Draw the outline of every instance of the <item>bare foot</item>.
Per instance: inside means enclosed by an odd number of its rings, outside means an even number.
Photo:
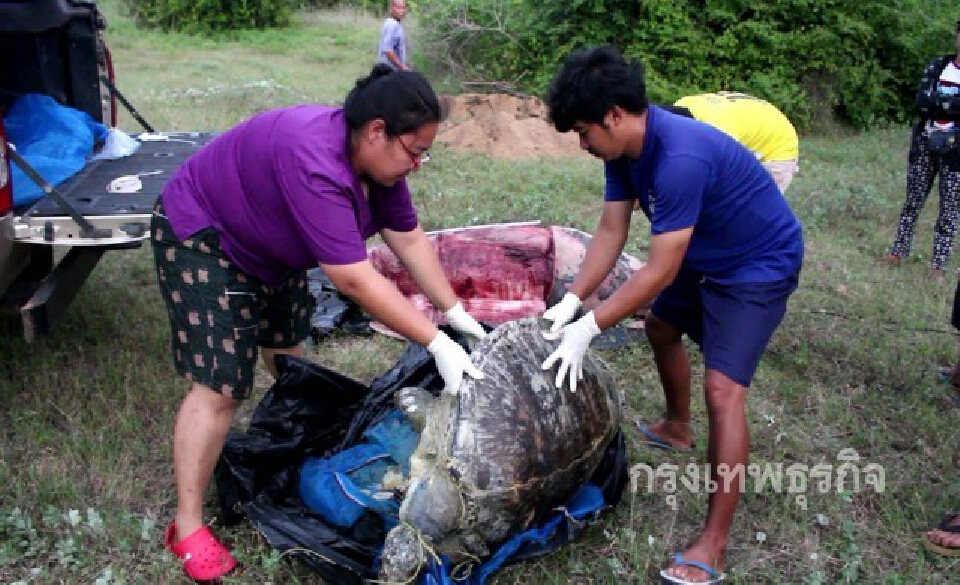
[[[187,537],[203,526],[202,519],[198,522],[197,519],[188,517],[181,518],[177,515],[175,523],[177,528],[175,537],[176,537],[175,543],[179,543]]]
[[[875,261],[879,264],[883,264],[891,266],[896,266],[900,265],[901,261],[901,257],[891,254],[886,256]]]
[[[960,534],[937,529],[926,532],[927,539],[933,544],[946,548],[956,549],[960,550]],[[954,516],[949,526],[954,527],[960,527],[960,514]]]
[[[693,445],[691,428],[689,422],[684,422],[664,420],[657,423],[649,425],[647,428],[649,432],[666,442],[674,448],[683,449],[691,448]]]
[[[943,269],[932,269],[930,273],[930,278],[938,283],[942,283],[945,278]]]
[[[692,561],[704,564],[716,570],[717,576],[711,577],[706,571],[693,566],[673,564],[666,570],[666,574],[692,583],[708,582],[722,574],[725,564],[725,548],[713,548],[696,543],[681,555],[684,561]]]

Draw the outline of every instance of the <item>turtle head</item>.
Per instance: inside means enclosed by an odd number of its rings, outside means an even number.
[[[462,495],[448,474],[434,467],[414,480],[408,489],[400,510],[400,519],[409,524],[435,543],[439,542],[459,528],[463,511]]]

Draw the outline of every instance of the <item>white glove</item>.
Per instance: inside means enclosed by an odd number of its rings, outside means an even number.
[[[455,305],[444,313],[445,318],[451,327],[457,331],[466,335],[472,336],[478,339],[482,339],[486,337],[486,333],[480,323],[467,313],[463,307],[461,302],[458,301]]]
[[[562,338],[559,346],[542,364],[542,369],[549,370],[557,360],[561,360],[555,381],[556,388],[562,387],[564,375],[569,373],[570,390],[575,393],[577,381],[583,378],[582,364],[584,356],[593,338],[601,332],[596,323],[593,310],[586,315],[572,324],[566,326],[558,333],[542,333],[545,338],[551,340]]]
[[[462,347],[441,331],[426,348],[432,355],[437,366],[439,373],[445,384],[444,392],[451,395],[457,394],[465,372],[475,379],[483,379],[484,375],[472,362],[469,356]]]
[[[556,333],[571,321],[581,305],[581,300],[575,295],[569,292],[564,295],[561,301],[543,313],[542,318],[554,321],[550,329],[550,333]]]

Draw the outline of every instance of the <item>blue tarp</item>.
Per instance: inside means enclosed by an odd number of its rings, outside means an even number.
[[[40,94],[27,94],[17,99],[8,111],[4,121],[7,138],[17,149],[19,154],[47,181],[55,186],[62,183],[82,169],[93,152],[94,145],[106,138],[109,129],[84,112],[58,104],[53,98]],[[14,163],[12,167],[13,201],[15,206],[25,205],[40,199],[44,192]]]
[[[555,550],[570,539],[560,537],[565,528],[579,529],[595,518],[597,514],[608,508],[602,489],[591,483],[587,483],[578,490],[565,506],[559,509],[539,526],[516,535],[501,545],[491,557],[465,574],[461,574],[446,558],[442,558],[443,564],[439,565],[433,561],[420,581],[420,585],[484,585],[489,577],[510,561],[531,556],[538,556]]]

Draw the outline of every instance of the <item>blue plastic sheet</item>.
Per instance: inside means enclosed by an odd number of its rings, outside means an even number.
[[[558,548],[557,539],[563,528],[579,529],[608,507],[603,492],[599,487],[589,482],[581,487],[565,506],[561,508],[538,526],[516,535],[501,545],[490,558],[463,575],[444,556],[442,564],[432,563],[420,581],[420,585],[484,585],[489,577],[506,564],[515,559],[547,553]]]
[[[40,94],[27,94],[17,99],[6,114],[4,125],[8,140],[16,147],[19,154],[47,181],[55,186],[62,183],[82,169],[93,152],[94,145],[106,138],[109,129],[84,112],[58,104],[53,98]],[[16,207],[34,202],[42,197],[43,191],[14,163],[12,170],[13,202]]]

